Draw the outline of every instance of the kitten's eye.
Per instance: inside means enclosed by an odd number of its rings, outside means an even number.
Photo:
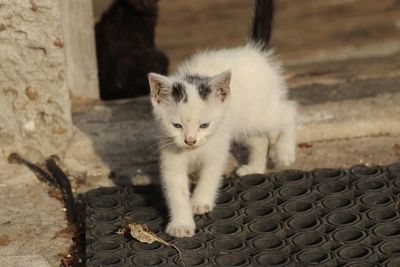
[[[209,123],[202,123],[204,124],[200,124],[200,128],[204,129],[209,127]]]
[[[182,125],[178,123],[172,123],[173,127],[180,129],[182,128]]]

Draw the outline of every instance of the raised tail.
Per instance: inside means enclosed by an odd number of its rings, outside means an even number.
[[[274,11],[274,5],[273,0],[255,0],[254,16],[251,27],[251,33],[250,40],[260,46],[263,50],[267,50],[269,48],[272,28],[272,24]]]

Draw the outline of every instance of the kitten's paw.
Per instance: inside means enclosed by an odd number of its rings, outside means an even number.
[[[167,226],[165,232],[171,236],[180,238],[185,237],[190,237],[194,235],[195,230],[195,226],[194,222],[193,222],[189,224],[178,223],[174,222],[170,222]]]
[[[295,154],[295,149],[293,148],[288,148],[286,149],[281,149],[278,154],[278,159],[285,167],[289,166],[295,162],[296,155]]]
[[[266,171],[259,168],[255,168],[249,165],[243,165],[236,170],[236,174],[239,176],[242,176],[252,174],[262,174]]]
[[[198,200],[195,198],[193,198],[192,201],[192,210],[194,214],[198,214],[198,215],[207,213],[211,211],[214,207],[215,206],[213,202],[206,201],[202,200]]]

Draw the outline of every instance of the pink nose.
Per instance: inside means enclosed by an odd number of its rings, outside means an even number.
[[[196,139],[194,139],[188,138],[190,139],[185,139],[185,143],[189,146],[193,146],[196,142]]]

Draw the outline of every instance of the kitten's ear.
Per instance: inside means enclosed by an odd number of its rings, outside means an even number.
[[[221,73],[213,77],[210,83],[211,88],[215,95],[220,101],[224,102],[228,97],[230,93],[230,91],[231,71],[229,70]]]
[[[168,78],[168,77],[158,74],[154,73],[149,73],[148,75],[148,79],[151,91],[151,97],[155,102],[159,103],[168,101],[170,95],[171,89],[171,82]]]

